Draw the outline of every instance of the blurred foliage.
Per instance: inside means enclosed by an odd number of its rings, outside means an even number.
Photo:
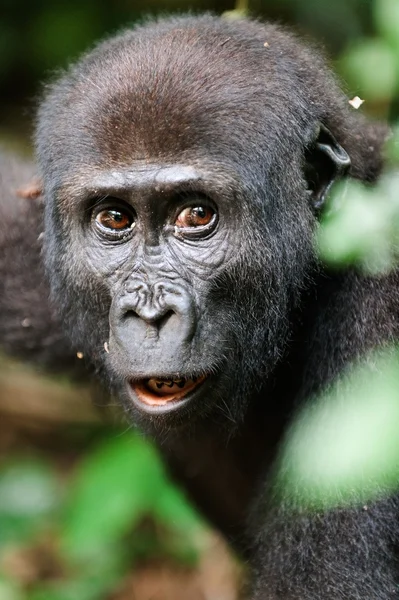
[[[137,560],[157,556],[177,560],[180,564],[193,565],[198,558],[205,530],[202,522],[177,489],[168,479],[157,453],[152,445],[139,434],[130,431],[120,436],[105,434],[69,471],[63,472],[56,461],[43,456],[12,458],[0,466],[0,575],[0,597],[4,600],[22,598],[33,600],[93,600],[105,598]],[[43,577],[31,574],[30,552],[43,559]]]
[[[309,404],[301,412],[289,433],[281,460],[281,466],[278,476],[278,487],[281,493],[290,497],[299,505],[318,510],[351,504],[361,506],[397,491],[399,484],[399,438],[397,434],[399,419],[399,352],[392,349],[388,351],[371,353],[366,360],[351,368],[325,393]]]
[[[363,270],[367,274],[380,274],[389,272],[396,263],[399,257],[399,170],[384,174],[376,187],[368,187],[356,181],[351,181],[337,185],[335,191],[330,210],[325,216],[317,236],[317,241],[320,254],[327,263],[337,266],[352,264]]]
[[[368,274],[385,273],[395,266],[399,257],[399,126],[394,124],[391,136],[387,143],[386,152],[387,163],[385,172],[376,185],[371,187],[353,180],[336,185],[320,228],[317,234],[317,241],[322,258],[328,263],[337,267],[341,265],[355,264]],[[372,6],[375,23],[379,36],[357,40],[344,54],[339,63],[341,71],[352,85],[355,93],[365,100],[365,109],[368,103],[387,115],[395,116],[394,106],[399,93],[399,3],[395,0],[373,0]]]

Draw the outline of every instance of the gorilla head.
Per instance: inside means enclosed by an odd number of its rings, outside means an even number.
[[[278,27],[249,21],[230,22],[212,16],[165,19],[129,30],[99,45],[48,89],[38,117],[37,146],[46,206],[45,256],[53,294],[76,348],[84,351],[138,423],[155,429],[183,425],[201,416],[227,412],[237,422],[279,361],[291,336],[303,294],[317,267],[311,241],[319,209],[332,181],[346,171],[352,158],[351,175],[372,180],[380,169],[375,160],[378,133],[364,133],[364,123],[355,115],[320,57]],[[361,124],[364,143],[358,142]]]

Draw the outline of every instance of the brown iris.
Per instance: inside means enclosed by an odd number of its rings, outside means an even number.
[[[96,222],[104,228],[109,229],[115,231],[121,231],[132,228],[134,222],[132,216],[120,210],[116,209],[105,209],[98,213],[96,217]]]
[[[212,208],[205,206],[197,206],[193,207],[188,207],[183,210],[178,216],[175,222],[175,225],[180,228],[193,228],[202,227],[208,225],[212,220],[215,214]]]

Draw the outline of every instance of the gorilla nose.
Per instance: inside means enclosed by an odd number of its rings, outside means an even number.
[[[134,338],[135,344],[146,343],[151,340],[164,344],[180,345],[192,339],[196,324],[194,302],[191,295],[184,285],[173,282],[158,282],[151,286],[145,282],[136,280],[130,283],[122,297],[116,301],[111,317],[111,328],[118,339],[126,341]]]

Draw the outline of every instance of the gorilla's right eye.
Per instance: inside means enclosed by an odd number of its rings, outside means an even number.
[[[98,228],[102,231],[116,233],[124,233],[132,229],[135,224],[134,216],[131,212],[117,207],[119,208],[106,208],[98,212],[95,216],[95,222]]]

